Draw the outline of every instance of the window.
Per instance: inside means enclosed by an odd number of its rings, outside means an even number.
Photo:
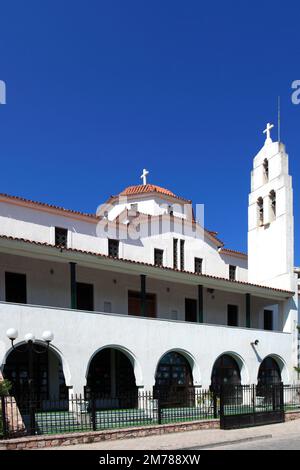
[[[264,216],[263,201],[262,197],[259,197],[257,201],[257,205],[258,219],[258,225],[263,225],[264,221]]]
[[[264,330],[273,330],[273,311],[271,310],[264,310]]]
[[[63,228],[55,227],[55,245],[58,246],[67,247],[68,231],[67,229]]]
[[[157,266],[163,266],[163,255],[164,251],[160,249],[154,249],[154,264]]]
[[[238,326],[238,306],[234,305],[228,305],[227,308],[227,325],[230,326]]]
[[[5,272],[5,297],[7,302],[21,303],[26,304],[27,302],[27,296],[26,275],[24,274],[15,273],[9,272]]]
[[[173,239],[173,267],[174,269],[178,269],[178,239]]]
[[[119,257],[119,241],[117,240],[109,239],[108,242],[108,255],[112,257],[117,258]]]
[[[195,258],[195,268],[194,270],[196,274],[202,274],[202,269],[203,259],[201,258]]]
[[[229,268],[229,279],[233,281],[236,280],[236,266],[230,265]]]
[[[142,314],[141,301],[141,296],[140,292],[134,291],[128,291],[128,314],[131,315],[135,316],[139,316]],[[146,317],[156,317],[156,296],[155,294],[147,293],[146,296]]]
[[[185,241],[184,240],[180,240],[180,269],[183,271],[185,267],[184,250]]]
[[[93,311],[94,309],[94,289],[92,284],[82,283],[78,282],[77,285],[77,308],[78,310],[82,310]]]
[[[137,212],[138,210],[138,205],[137,203],[134,203],[130,204],[130,210],[134,212]]]
[[[160,360],[157,369],[155,377],[154,398],[157,398],[161,392],[163,403],[176,403],[176,406],[191,406],[191,401],[196,398],[191,398],[191,390],[193,387],[193,377],[190,365],[187,359],[182,354],[172,351],[163,356]]]
[[[269,194],[270,204],[270,219],[273,220],[276,216],[276,194],[274,190],[271,190]]]
[[[197,322],[197,301],[196,299],[192,299],[186,298],[185,301],[185,321],[190,322]]]
[[[268,161],[269,160],[265,159],[264,158],[263,167],[265,179],[267,182],[269,178],[269,166]]]

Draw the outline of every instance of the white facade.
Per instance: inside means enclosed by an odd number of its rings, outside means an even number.
[[[272,356],[280,368],[282,381],[290,384],[296,379],[294,369],[297,364],[297,345],[298,299],[293,257],[293,215],[291,178],[288,174],[287,156],[283,144],[267,143],[255,158],[249,202],[248,262],[246,255],[225,248],[214,232],[207,231],[194,218],[190,203],[161,188],[149,185],[133,187],[108,201],[100,207],[96,215],[83,214],[6,195],[0,195],[0,363],[5,376],[5,366],[11,352],[10,342],[4,332],[12,326],[19,330],[18,345],[30,330],[39,339],[44,330],[52,330],[54,334],[52,349],[62,363],[65,381],[71,393],[82,393],[85,386],[90,362],[97,352],[106,348],[121,350],[131,360],[137,386],[147,391],[153,388],[159,360],[170,351],[177,351],[187,359],[191,367],[195,386],[209,387],[214,363],[222,354],[230,354],[239,364],[242,384],[256,383],[260,365],[265,357]],[[93,285],[93,311],[83,311],[75,308],[72,302],[72,284],[70,276],[70,263],[76,263],[76,282]],[[146,286],[145,295],[151,294],[155,300],[155,318],[134,317],[129,310],[129,292],[141,292],[143,277]],[[26,274],[26,304],[7,300],[6,273]],[[193,299],[198,308],[196,321],[187,321],[186,299]],[[67,246],[57,246],[55,238],[55,227],[67,229]],[[238,326],[228,326],[228,305],[236,306]],[[115,259],[109,255],[109,239],[119,239],[118,255]],[[264,317],[266,309],[272,312],[272,331],[265,331]],[[162,266],[155,266],[154,249],[162,250]],[[195,273],[195,258],[202,259],[202,274]],[[257,200],[263,198],[263,219],[261,221]],[[270,201],[270,191],[275,191],[276,201],[275,211]],[[58,389],[54,377],[50,386],[53,393]],[[56,368],[52,357],[49,373]],[[232,270],[235,266],[235,279],[229,279]],[[263,164],[268,160],[267,177]]]

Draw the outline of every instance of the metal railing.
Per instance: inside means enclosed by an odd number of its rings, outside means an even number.
[[[283,395],[284,405],[285,411],[300,410],[300,385],[284,385],[283,388]]]
[[[225,387],[216,392],[193,387],[181,390],[155,390],[151,392],[137,392],[125,393],[114,396],[100,394],[87,397],[80,395],[74,395],[69,399],[52,399],[16,400],[13,396],[1,397],[0,430],[0,437],[8,438],[26,435],[43,435],[108,430],[141,426],[159,425],[200,420],[218,419],[223,416],[232,416],[267,413],[277,411],[300,410],[300,385],[274,387],[270,386],[258,386],[253,385]]]
[[[145,392],[121,394],[113,397],[109,395],[96,395],[87,399],[81,395],[73,395],[69,400],[60,400],[55,398],[47,399],[22,400],[16,401],[12,396],[2,397],[2,437],[14,437],[22,435],[57,434],[72,432],[97,431],[137,426],[146,426],[218,418],[217,400],[216,396],[208,390],[197,390],[192,389],[184,392],[159,393]]]

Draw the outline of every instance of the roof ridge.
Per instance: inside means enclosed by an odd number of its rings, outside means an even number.
[[[99,219],[98,218],[97,214],[87,213],[71,209],[64,208],[64,207],[42,202],[29,199],[19,196],[11,195],[4,193],[0,193],[0,197],[27,203],[30,204],[38,205],[44,207],[65,212],[74,214],[75,215],[79,215],[91,218]]]
[[[237,250],[230,249],[225,247],[223,247],[219,250],[222,252],[226,252],[234,254],[241,255],[247,257],[248,257],[248,254],[244,252]]]

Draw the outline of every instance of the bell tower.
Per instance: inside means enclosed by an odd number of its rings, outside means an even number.
[[[248,220],[248,282],[289,290],[294,290],[294,233],[292,180],[288,168],[288,156],[285,150],[285,146],[280,142],[273,142],[269,134],[274,125],[268,124],[264,132],[266,136],[265,144],[255,157],[253,161],[253,169],[251,175],[251,191],[249,195]]]

